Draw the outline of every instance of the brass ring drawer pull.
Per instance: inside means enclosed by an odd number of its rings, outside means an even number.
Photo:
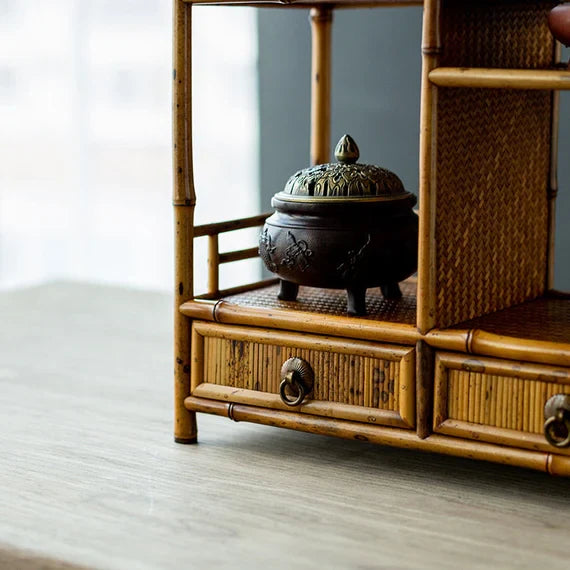
[[[564,448],[570,446],[570,395],[564,394],[558,394],[553,396],[546,402],[544,412],[546,420],[544,426],[544,433],[547,440],[551,445],[560,448]]]
[[[288,358],[281,368],[281,382],[279,388],[280,397],[285,404],[292,407],[300,405],[306,396],[312,392],[314,383],[314,373],[310,365],[304,360],[298,357]]]

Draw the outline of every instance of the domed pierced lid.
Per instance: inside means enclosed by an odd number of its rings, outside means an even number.
[[[360,164],[356,163],[360,154],[356,142],[348,135],[344,135],[338,143],[335,149],[335,156],[338,162],[318,165],[298,171],[287,182],[283,191],[275,196],[281,199],[291,201],[313,201],[368,200],[377,201],[396,200],[409,197],[410,193],[406,192],[401,181],[398,176],[389,170],[372,165]]]

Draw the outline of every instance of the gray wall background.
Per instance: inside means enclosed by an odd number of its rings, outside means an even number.
[[[408,190],[417,193],[418,183],[419,96],[421,63],[421,7],[366,10],[340,10],[335,12],[333,28],[333,69],[331,142],[333,147],[344,133],[352,134],[360,147],[361,161],[373,163],[389,168],[398,174]],[[289,175],[309,164],[310,75],[310,30],[307,11],[266,9],[258,11],[259,43],[260,165],[261,211],[269,210],[271,196],[282,188]],[[562,95],[560,152],[555,287],[570,291],[570,166],[565,158],[570,147],[570,92]]]

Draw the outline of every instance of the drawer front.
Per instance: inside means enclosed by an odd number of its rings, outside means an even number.
[[[413,348],[345,339],[201,322],[194,322],[192,340],[192,392],[195,396],[338,418],[410,428],[415,426],[415,353]],[[300,357],[310,365],[315,375],[313,390],[300,405],[292,408],[284,403],[279,395],[280,375],[282,364],[291,357]]]
[[[475,358],[453,353],[439,352],[436,356],[435,369],[434,432],[495,443],[564,454],[570,454],[567,448],[556,448],[548,443],[544,435],[544,405],[555,394],[570,394],[570,369],[487,358]]]

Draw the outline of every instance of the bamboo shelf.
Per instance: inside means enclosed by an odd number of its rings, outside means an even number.
[[[425,337],[427,342],[434,347],[481,355],[511,358],[518,361],[526,361],[570,367],[570,298],[566,295],[552,294],[465,322],[444,330],[432,330]]]
[[[256,247],[220,253],[219,234],[262,225],[268,214],[198,226],[193,224],[196,199],[193,176],[191,128],[192,111],[191,28],[193,6],[226,5],[309,9],[312,39],[311,160],[314,165],[329,161],[331,40],[334,9],[422,4],[414,1],[334,0],[326,1],[174,0],[174,192],[176,235],[175,326],[175,440],[184,444],[197,441],[196,412],[218,414],[231,419],[504,463],[570,477],[570,295],[552,292],[559,100],[559,91],[570,89],[570,71],[560,68],[560,49],[547,28],[546,13],[557,3],[526,0],[425,0],[421,47],[423,62],[421,91],[418,274],[401,284],[402,298],[386,301],[377,290],[368,289],[366,317],[347,316],[345,291],[301,287],[296,302],[279,301],[276,278],[220,291],[219,265],[258,256]],[[196,296],[193,289],[194,239],[208,238],[208,285],[205,294]],[[293,390],[292,377],[306,382]],[[545,418],[545,406],[559,406]]]
[[[346,317],[346,293],[342,291],[302,287],[296,302],[281,301],[277,299],[278,285],[262,283],[248,291],[222,296],[214,300],[195,299],[180,305],[180,312],[193,319],[204,319],[224,323],[249,325],[254,324],[265,327],[301,331],[311,333],[366,339],[383,340],[413,345],[419,338],[415,325],[416,315],[416,280],[412,278],[401,284],[403,298],[393,301],[385,300],[377,290],[370,289],[367,296],[367,305],[368,313],[366,317]]]

